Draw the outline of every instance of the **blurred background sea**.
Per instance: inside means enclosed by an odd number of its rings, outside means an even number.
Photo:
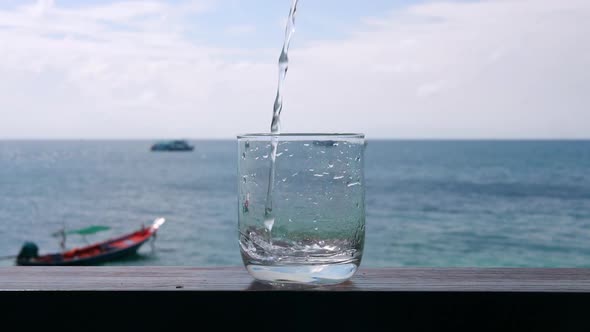
[[[418,266],[529,267],[590,267],[590,141],[388,141],[368,140],[365,158],[366,209],[366,240],[362,267]],[[69,230],[98,224],[111,227],[109,231],[85,237],[90,243],[132,231],[160,216],[168,220],[158,233],[155,253],[148,244],[140,248],[139,256],[107,265],[233,266],[242,264],[239,252],[237,230],[237,146],[235,141],[216,141],[196,140],[194,152],[161,153],[148,151],[153,141],[0,141],[0,256],[17,254],[24,241],[33,241],[39,245],[41,253],[59,251],[59,241],[50,234],[66,226]],[[69,236],[67,244],[71,247],[85,244],[82,237]],[[0,266],[14,265],[14,260],[0,260]]]

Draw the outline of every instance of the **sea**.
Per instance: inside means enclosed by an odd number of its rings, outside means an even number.
[[[366,237],[361,267],[590,267],[590,141],[426,140],[369,140],[365,151]],[[109,230],[91,235],[69,235],[66,244],[71,247],[92,243],[135,230],[159,217],[167,218],[154,241],[141,247],[137,256],[104,265],[191,266],[238,266],[242,264],[238,243],[237,162],[237,142],[232,140],[189,140],[196,148],[191,152],[151,152],[151,140],[136,141],[96,140],[32,141],[0,141],[0,257],[16,255],[25,241],[32,241],[38,245],[41,253],[60,251],[59,238],[51,235],[61,229],[75,229],[96,225],[109,226]],[[14,265],[14,259],[0,259],[0,266]]]

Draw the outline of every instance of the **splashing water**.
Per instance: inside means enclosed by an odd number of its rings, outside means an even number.
[[[288,64],[289,60],[288,53],[289,48],[292,37],[295,31],[295,19],[297,10],[298,0],[293,0],[286,27],[284,44],[279,57],[279,78],[277,92],[274,104],[272,121],[271,126],[271,134],[280,134],[280,115],[283,108],[283,100],[282,91],[288,68]],[[268,231],[269,237],[269,242],[272,243],[270,235],[275,220],[272,211],[273,207],[272,200],[275,178],[275,163],[277,155],[278,141],[278,137],[274,135],[271,139],[270,167],[268,187],[265,208],[265,225]]]

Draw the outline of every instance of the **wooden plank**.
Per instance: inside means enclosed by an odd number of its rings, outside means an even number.
[[[409,268],[362,269],[349,281],[340,285],[309,288],[293,287],[272,287],[255,282],[243,267],[212,268],[176,267],[158,267],[8,267],[0,268],[0,291],[241,291],[296,290],[372,292],[543,292],[568,293],[590,293],[590,269],[553,269],[519,268]]]
[[[486,327],[496,331],[521,330],[590,331],[587,306],[590,301],[590,269],[518,269],[418,268],[362,269],[348,282],[336,286],[312,288],[308,291],[289,291],[296,288],[272,288],[255,282],[242,267],[214,268],[168,267],[0,267],[0,316],[6,327],[13,323],[23,329],[34,323],[43,323],[43,329],[71,327],[78,329],[104,331],[112,328],[142,330],[146,328],[169,331],[190,329],[218,330],[237,327],[262,331],[330,331],[337,330],[380,331],[395,330],[406,324],[413,330],[435,331],[465,327],[470,330]]]

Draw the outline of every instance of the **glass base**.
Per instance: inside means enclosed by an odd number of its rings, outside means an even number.
[[[298,265],[245,265],[248,271],[252,277],[261,282],[276,285],[292,284],[315,285],[332,285],[341,283],[346,281],[352,277],[358,269],[358,265],[351,263],[346,263],[342,264]]]

